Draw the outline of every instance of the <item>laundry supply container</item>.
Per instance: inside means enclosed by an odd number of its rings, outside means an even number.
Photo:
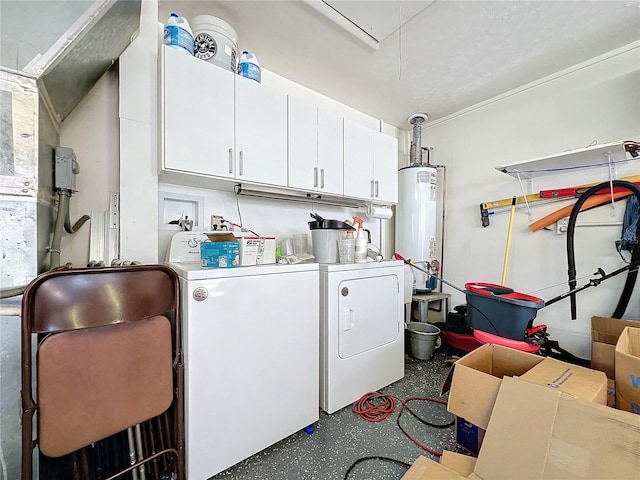
[[[188,21],[183,17],[176,13],[172,13],[164,25],[163,43],[168,46],[180,49],[192,55],[194,54],[194,43],[193,34]]]
[[[336,220],[327,220],[312,212],[311,217],[316,220],[308,222],[312,238],[313,254],[317,263],[334,264],[338,262],[338,241],[341,231],[351,231],[356,230],[349,223]]]
[[[222,19],[209,15],[199,15],[194,17],[191,22],[194,38],[194,55],[201,59],[236,73],[239,59],[238,37],[234,29]]]
[[[238,74],[243,77],[253,80],[261,84],[261,69],[257,57],[252,53],[247,51],[243,51],[240,57],[238,68]]]

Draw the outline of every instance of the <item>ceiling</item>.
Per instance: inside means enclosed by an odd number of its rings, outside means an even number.
[[[640,40],[640,0],[512,1],[457,0],[353,1],[332,0],[284,1],[215,1],[159,0],[159,18],[162,22],[173,10],[188,19],[200,14],[214,15],[228,22],[237,32],[240,49],[252,51],[258,57],[261,67],[402,129],[409,129],[407,118],[416,112],[427,113],[431,122],[620,47]],[[353,23],[360,27],[354,35],[340,24]]]

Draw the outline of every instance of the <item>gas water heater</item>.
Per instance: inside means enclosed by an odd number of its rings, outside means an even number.
[[[436,217],[438,192],[437,187],[438,173],[436,167],[422,163],[421,131],[423,122],[428,118],[423,114],[416,114],[409,118],[409,123],[413,125],[414,137],[412,143],[411,162],[409,166],[401,168],[398,173],[398,203],[396,208],[395,250],[405,258],[413,260],[416,265],[426,271],[431,271],[437,257],[437,241],[436,237],[437,223]],[[428,291],[436,288],[435,279],[429,279],[427,274],[416,269],[412,269],[416,281],[415,285],[416,291]]]

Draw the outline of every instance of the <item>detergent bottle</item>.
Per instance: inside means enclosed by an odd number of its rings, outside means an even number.
[[[191,55],[194,55],[194,43],[193,34],[188,22],[185,18],[181,17],[176,13],[171,13],[171,14],[164,26],[164,34],[163,43],[168,46],[175,47],[187,52]]]
[[[238,74],[244,77],[255,81],[261,84],[261,69],[257,57],[252,53],[247,51],[243,51],[240,57],[238,68]]]
[[[355,263],[366,263],[367,259],[367,250],[368,240],[363,228],[363,220],[355,215],[353,218],[353,224],[357,229],[355,241],[354,255],[354,259]]]

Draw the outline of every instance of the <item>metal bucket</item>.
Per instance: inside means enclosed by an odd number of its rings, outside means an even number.
[[[409,322],[407,325],[407,333],[409,341],[409,355],[414,358],[420,360],[428,360],[432,359],[441,330],[435,325],[424,322]]]

